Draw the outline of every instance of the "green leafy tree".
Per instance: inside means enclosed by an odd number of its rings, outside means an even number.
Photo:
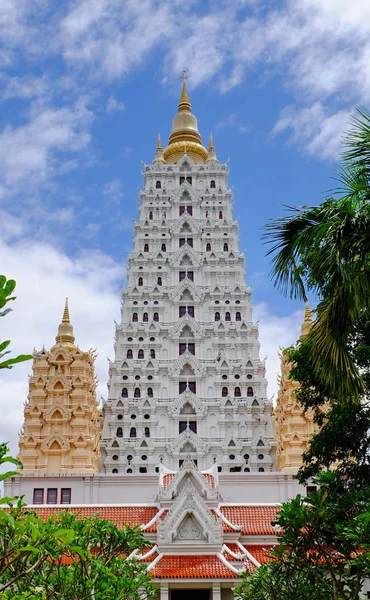
[[[321,473],[315,481],[319,486],[318,491],[310,493],[307,497],[298,496],[282,505],[275,524],[278,532],[278,545],[269,553],[272,562],[258,570],[251,576],[246,575],[238,592],[243,600],[291,600],[311,598],[318,600],[358,600],[365,580],[370,577],[370,489],[350,490],[343,484],[343,479],[337,472]]]
[[[0,275],[0,309],[3,309],[6,304],[16,299],[16,297],[12,295],[16,286],[16,282],[9,278],[8,281],[4,275]],[[29,360],[33,358],[32,355],[20,355],[13,358],[9,358],[1,362],[0,363],[0,369],[11,368],[15,364]],[[6,340],[0,343],[0,359],[9,354],[11,351],[7,349],[12,341]],[[3,317],[13,310],[8,306],[5,310],[0,311],[0,317]]]
[[[347,341],[356,323],[368,305],[370,294],[370,114],[360,110],[358,118],[354,119],[352,131],[348,133],[345,140],[347,149],[343,155],[343,164],[338,174],[338,187],[321,205],[314,207],[288,208],[290,214],[267,225],[264,237],[271,247],[267,254],[272,256],[272,277],[277,287],[292,297],[305,300],[308,292],[314,292],[320,300],[315,310],[316,318],[309,335],[312,351],[311,360],[317,379],[329,386],[332,394],[337,398],[360,397],[363,392],[363,381],[349,350]]]
[[[134,550],[144,548],[148,545],[139,528],[125,526],[121,530],[109,520],[100,519],[97,514],[89,518],[63,511],[44,521],[33,511],[27,509],[21,498],[3,498],[0,503],[8,505],[7,510],[0,510],[0,600],[7,600],[88,600],[128,599],[139,600],[156,593],[146,569],[146,565],[128,557]],[[0,447],[0,464],[8,462],[19,466],[19,462],[7,455],[7,446],[3,443]],[[16,473],[10,471],[0,477],[4,479]]]
[[[235,591],[237,595],[243,600],[328,600],[330,596],[330,582],[324,580],[320,582],[315,581],[313,577],[310,569],[300,567],[299,570],[289,571],[288,577],[281,564],[273,557],[271,557],[272,561],[256,569],[251,575],[244,573],[242,582]]]

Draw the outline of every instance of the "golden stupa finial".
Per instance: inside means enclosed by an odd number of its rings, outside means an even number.
[[[218,161],[215,150],[215,149],[212,132],[210,135],[210,138],[206,162],[210,162],[212,160]]]
[[[56,337],[56,343],[62,344],[71,348],[75,348],[75,339],[72,325],[70,321],[69,309],[68,304],[68,298],[66,298],[65,306],[63,314],[62,321],[58,328],[58,334]]]
[[[164,162],[163,154],[163,150],[161,140],[160,133],[158,133],[158,138],[155,156],[154,155],[153,163]]]
[[[62,323],[66,323],[70,324],[70,319],[68,303],[68,298],[66,298],[64,311],[63,314]]]
[[[184,70],[182,74],[183,83],[181,96],[180,99],[178,106],[178,110],[179,112],[186,111],[191,112],[191,105],[190,100],[188,95],[186,82],[187,78],[186,70]]]
[[[304,318],[304,320],[301,326],[301,337],[306,337],[308,334],[311,328],[312,324],[312,314],[309,305],[308,300],[305,305]]]

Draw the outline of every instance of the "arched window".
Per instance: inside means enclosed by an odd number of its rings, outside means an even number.
[[[219,219],[222,219],[223,217],[223,212],[221,211],[219,211]]]
[[[225,315],[225,321],[231,321],[231,317],[230,312],[226,312]]]
[[[216,184],[214,180],[211,180],[210,184],[210,188],[214,188],[212,189],[216,188]]]
[[[241,314],[238,310],[238,312],[236,312],[236,321],[241,321]]]
[[[157,284],[160,286],[162,286],[162,279],[163,278],[159,277],[157,279]]]
[[[153,315],[153,321],[159,322],[157,321],[159,321],[159,315],[156,311]]]
[[[219,312],[215,312],[215,321],[219,321],[220,319],[220,314]]]
[[[133,312],[132,319],[133,322],[137,322],[138,320],[138,315],[136,312],[134,314]]]
[[[229,247],[228,249],[228,244],[226,243],[224,243],[223,248],[224,251],[228,251]]]
[[[153,213],[151,210],[149,213],[149,220],[153,220]]]
[[[150,386],[147,390],[147,393],[148,397],[153,397],[153,390]]]
[[[160,181],[156,181],[156,189],[161,189],[161,183]]]
[[[143,322],[148,322],[148,313],[143,313]]]
[[[248,387],[247,390],[247,396],[249,397],[253,397],[254,393],[253,394],[253,389],[252,387]]]
[[[127,398],[128,396],[128,390],[125,386],[123,389],[122,387],[122,391],[121,395],[123,398]]]
[[[164,243],[162,243],[161,247],[161,251],[166,252],[166,244]]]
[[[156,357],[155,349],[151,349],[150,352],[150,358],[155,359]]]
[[[149,245],[150,244],[146,243],[144,245],[144,252],[149,252]]]
[[[241,397],[241,392],[240,387],[235,387],[234,392],[234,397]]]
[[[143,286],[143,279],[144,278],[140,277],[138,279],[138,286]]]
[[[140,388],[135,388],[134,393],[134,397],[136,398],[140,398],[141,396]]]
[[[222,390],[222,397],[227,397],[228,395],[228,389],[227,387],[223,387]]]
[[[131,427],[130,432],[130,438],[136,438],[136,429],[135,427]]]
[[[117,429],[116,436],[122,438],[123,436],[123,431],[122,427],[118,427]]]
[[[127,352],[127,357],[128,359],[132,359],[133,357],[133,353],[132,349],[128,349]]]
[[[138,354],[138,359],[144,359],[144,351],[143,349],[139,349]]]
[[[207,252],[211,251],[211,245],[212,244],[208,243],[206,245],[206,250]]]
[[[150,437],[150,429],[149,427],[145,427],[144,430],[144,436],[148,438]]]

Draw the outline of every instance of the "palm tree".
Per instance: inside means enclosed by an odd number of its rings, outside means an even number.
[[[264,239],[272,245],[267,254],[273,256],[271,275],[276,286],[290,297],[306,300],[307,291],[314,292],[319,299],[315,310],[316,318],[309,336],[312,347],[312,364],[318,379],[325,383],[336,398],[359,397],[363,388],[361,377],[349,353],[348,336],[361,313],[370,303],[370,113],[364,110],[358,110],[358,115],[352,121],[352,130],[346,134],[342,165],[337,175],[339,186],[321,205],[314,207],[287,208],[290,215],[274,220],[265,226]]]

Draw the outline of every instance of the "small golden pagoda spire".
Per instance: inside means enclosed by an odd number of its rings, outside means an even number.
[[[65,306],[62,321],[62,323],[66,323],[70,324],[70,319],[68,303],[68,298],[66,298]]]
[[[75,347],[75,339],[72,325],[70,321],[69,309],[68,304],[68,298],[66,298],[65,307],[64,309],[62,321],[58,328],[58,334],[56,337],[56,342],[67,346],[71,346]]]
[[[186,81],[187,77],[186,70],[184,70],[182,74],[183,83],[181,96],[180,99],[178,106],[178,110],[179,112],[186,111],[191,112],[191,105],[187,90]]]
[[[301,336],[302,338],[307,336],[311,328],[313,320],[312,319],[312,315],[311,310],[310,310],[308,301],[307,300],[305,307],[304,316],[304,320],[301,326]]]
[[[215,149],[212,132],[210,135],[210,139],[209,143],[208,152],[206,160],[206,163],[210,162],[212,160],[218,161],[215,150]]]
[[[163,154],[163,150],[161,140],[160,133],[158,133],[158,138],[155,156],[154,155],[153,163],[156,162],[164,162]]]

